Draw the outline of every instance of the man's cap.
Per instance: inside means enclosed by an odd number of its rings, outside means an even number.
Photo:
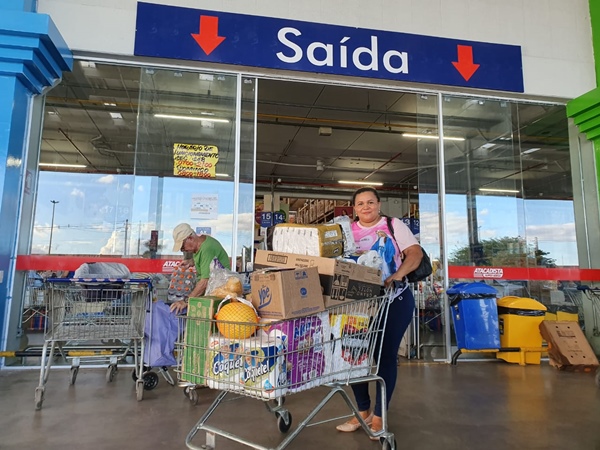
[[[173,251],[177,252],[180,251],[184,240],[191,235],[194,234],[194,231],[189,224],[185,223],[180,223],[174,228],[173,232],[174,244]]]

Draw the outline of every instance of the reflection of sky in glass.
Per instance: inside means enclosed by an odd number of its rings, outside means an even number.
[[[143,244],[150,240],[150,230],[159,229],[159,254],[181,256],[173,250],[172,230],[178,222],[187,222],[194,227],[210,227],[212,235],[220,241],[231,256],[232,251],[233,209],[233,183],[229,181],[192,179],[171,177],[165,178],[124,175],[109,175],[70,173],[43,171],[40,176],[34,225],[32,254],[46,254],[48,250],[52,209],[51,199],[59,202],[56,206],[52,247],[52,254],[122,255],[126,249],[127,256],[142,255],[148,248]],[[477,197],[477,216],[480,239],[524,236],[530,245],[536,245],[560,266],[578,265],[573,206],[571,201],[530,199],[523,201],[515,198],[487,195]],[[464,195],[447,195],[446,200],[446,225],[449,254],[469,244],[466,200]],[[420,194],[421,244],[435,258],[439,258],[439,228],[437,194]],[[239,212],[238,231],[238,248],[253,245],[254,216],[254,201],[240,201],[244,210]],[[191,219],[192,196],[199,194],[218,194],[218,215],[216,219]],[[252,184],[242,184],[240,198],[251,198]],[[126,247],[125,240],[125,229],[126,219],[128,224]]]
[[[150,240],[150,230],[159,230],[159,254],[173,254],[180,258],[180,252],[173,252],[172,230],[177,223],[188,222],[193,227],[207,227],[211,229],[211,234],[221,242],[231,256],[232,250],[233,210],[233,196],[234,184],[229,181],[193,179],[171,177],[165,178],[124,175],[108,175],[48,172],[42,171],[40,175],[35,216],[32,254],[46,254],[48,250],[51,224],[52,206],[51,200],[59,201],[56,205],[52,243],[52,254],[121,255],[125,253],[131,256],[141,255],[149,249],[143,244]],[[192,196],[203,194],[216,194],[218,198],[218,213],[215,219],[195,219],[191,217]],[[248,211],[240,211],[238,223],[238,245],[252,246],[253,240],[253,203]],[[251,185],[241,185],[242,192],[252,191]]]
[[[518,199],[510,197],[486,195],[476,197],[477,211],[477,221],[480,240],[508,237],[524,237],[530,245],[537,245],[539,249],[549,253],[548,257],[556,260],[557,266],[577,266],[578,262],[575,231],[575,224],[573,202],[569,200]],[[466,195],[446,195],[446,226],[449,255],[456,250],[469,245]],[[421,233],[421,242],[425,249],[437,259],[439,256],[439,230],[437,194],[420,194],[419,201]]]

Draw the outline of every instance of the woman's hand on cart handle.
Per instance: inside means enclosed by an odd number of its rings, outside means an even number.
[[[406,280],[405,277],[399,278],[398,277],[397,272],[389,277],[384,281],[384,286],[387,288],[402,288],[406,284]]]
[[[178,315],[183,313],[186,309],[188,305],[187,299],[183,300],[180,300],[175,302],[170,305],[170,311],[173,312]]]
[[[407,284],[408,283],[404,280],[393,280],[393,288],[396,289],[404,289]]]

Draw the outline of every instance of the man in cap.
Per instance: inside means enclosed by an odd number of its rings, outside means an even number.
[[[229,257],[220,243],[215,239],[208,235],[197,235],[188,223],[180,223],[174,228],[173,233],[174,243],[173,252],[181,251],[185,253],[191,253],[196,270],[197,283],[189,295],[189,297],[197,297],[204,294],[208,283],[211,267],[218,267],[230,269],[230,262]],[[172,304],[170,309],[178,314],[182,312],[187,306],[187,299],[185,300],[177,301]]]

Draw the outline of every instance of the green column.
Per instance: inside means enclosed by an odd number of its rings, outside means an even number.
[[[589,0],[592,35],[593,50],[595,65],[596,80],[597,88],[571,101],[567,105],[567,115],[572,118],[582,134],[583,132],[589,140],[593,142],[596,165],[596,179],[600,182],[600,88],[598,85],[600,78],[600,0]]]

